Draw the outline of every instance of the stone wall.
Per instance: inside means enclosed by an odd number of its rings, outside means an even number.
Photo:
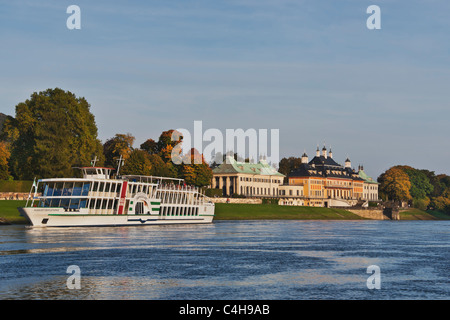
[[[29,193],[8,192],[0,192],[0,200],[26,200],[28,197]]]
[[[262,199],[245,198],[217,198],[211,197],[213,198],[210,198],[212,202],[217,203],[227,203],[227,199],[229,200],[229,203],[242,204],[262,204]]]
[[[382,209],[345,209],[361,217],[376,220],[389,220],[389,218],[384,215]]]

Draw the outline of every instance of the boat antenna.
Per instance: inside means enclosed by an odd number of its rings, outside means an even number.
[[[118,166],[116,175],[119,176],[119,171],[122,164],[123,166],[124,160],[122,156],[122,155],[120,155],[119,159],[115,160],[118,161]]]

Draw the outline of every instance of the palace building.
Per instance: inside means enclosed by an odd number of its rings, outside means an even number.
[[[321,153],[318,147],[315,156],[310,162],[305,152],[301,158],[301,165],[288,175],[288,186],[296,186],[300,189],[303,188],[302,205],[331,207],[342,206],[342,207],[353,206],[359,203],[378,200],[378,184],[359,167],[358,171],[352,169],[350,159],[346,158],[344,167],[335,161],[331,149],[329,153],[324,145]],[[302,201],[291,191],[290,194],[281,194],[280,204],[293,205]]]
[[[283,205],[316,206],[323,207],[347,207],[359,204],[367,205],[368,201],[378,201],[378,183],[366,174],[360,165],[357,170],[352,168],[350,159],[346,158],[344,166],[338,163],[333,159],[333,153],[324,146],[321,151],[317,148],[315,157],[309,160],[305,152],[301,158],[301,165],[287,175],[287,183],[282,183],[285,177],[263,159],[256,163],[238,162],[232,157],[227,157],[227,161],[213,170],[212,188],[218,188],[222,190],[222,194],[227,197],[237,194],[248,197],[269,198],[279,198],[278,204]]]
[[[262,159],[257,163],[238,162],[232,156],[227,156],[226,160],[218,167],[213,170],[212,188],[217,188],[222,189],[222,194],[225,196],[231,196],[235,194],[243,195],[249,197],[276,197],[279,192],[279,186],[283,183],[284,175],[280,173],[274,168],[268,164],[266,160]]]

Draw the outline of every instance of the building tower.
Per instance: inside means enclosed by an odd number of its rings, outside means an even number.
[[[345,161],[345,168],[351,168],[351,162],[349,158],[347,156],[347,159]]]
[[[304,152],[301,158],[301,163],[303,164],[307,164],[308,162],[308,157],[306,153]]]
[[[324,144],[324,147],[322,149],[322,155],[326,160],[327,156],[327,150]]]

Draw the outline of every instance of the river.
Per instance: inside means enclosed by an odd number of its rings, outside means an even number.
[[[272,220],[268,221],[217,221],[208,225],[169,225],[163,226],[35,229],[17,225],[0,227],[0,299],[83,299],[220,300],[225,299],[292,300],[341,299],[372,300],[397,299],[450,299],[450,280],[449,221],[302,221]]]

